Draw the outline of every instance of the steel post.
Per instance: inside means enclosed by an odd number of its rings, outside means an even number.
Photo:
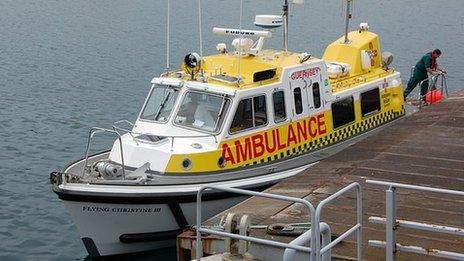
[[[362,245],[362,234],[363,214],[363,209],[362,205],[363,195],[362,190],[359,185],[356,191],[357,193],[357,223],[361,225],[360,226],[357,231],[357,260],[361,261],[363,256]]]
[[[386,191],[386,261],[395,261],[396,245],[396,233],[395,235],[396,229],[396,196],[395,187],[391,186]]]
[[[203,187],[198,190],[197,194],[196,207],[196,245],[195,243],[196,249],[196,261],[200,261],[201,258],[203,253],[202,248],[201,231],[200,231],[202,219],[201,211],[202,212],[201,204],[202,192],[207,188]]]

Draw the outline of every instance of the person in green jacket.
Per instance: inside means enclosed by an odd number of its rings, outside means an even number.
[[[425,54],[417,63],[414,68],[412,77],[410,79],[404,92],[404,97],[405,99],[420,82],[428,78],[428,73],[433,74],[431,75],[436,75],[440,73],[447,73],[438,67],[437,63],[437,59],[441,56],[441,51],[438,49],[436,49],[431,52]],[[421,83],[421,89],[420,93],[422,97],[427,93],[428,85],[428,80]]]

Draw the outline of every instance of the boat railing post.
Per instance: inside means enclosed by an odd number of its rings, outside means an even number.
[[[84,166],[83,168],[82,177],[84,177],[87,169],[88,161],[88,157],[90,149],[91,144],[91,140],[93,136],[94,132],[92,127],[89,131],[87,142],[85,156]]]
[[[85,159],[84,164],[82,176],[84,177],[86,172],[86,170],[90,170],[90,166],[88,166],[88,162],[89,154],[91,146],[91,142],[94,135],[101,132],[104,132],[116,134],[118,138],[120,148],[121,160],[123,179],[125,179],[125,167],[123,151],[122,139],[121,136],[118,131],[109,129],[106,129],[98,127],[92,127],[89,132],[86,149],[85,155]]]
[[[174,142],[175,137],[173,135],[171,138],[171,147],[170,151],[173,152]]]

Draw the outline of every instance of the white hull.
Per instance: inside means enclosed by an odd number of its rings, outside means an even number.
[[[91,256],[100,256],[113,255],[138,252],[152,250],[175,245],[175,237],[160,239],[155,241],[124,243],[120,240],[121,235],[130,234],[139,234],[152,232],[175,231],[179,228],[173,213],[167,204],[124,204],[96,203],[64,201],[67,208],[71,216],[74,221],[88,251]],[[203,217],[208,218],[244,200],[244,197],[235,197],[217,200],[204,202],[203,207]],[[182,211],[189,224],[195,224],[195,213],[196,202],[179,204]]]
[[[176,186],[150,186],[143,188],[139,186],[114,186],[79,184],[59,184],[60,190],[70,193],[77,191],[87,193],[97,192],[103,197],[95,199],[82,198],[72,199],[62,198],[76,226],[88,252],[91,256],[105,256],[132,253],[158,249],[175,245],[175,238],[187,224],[196,224],[196,193],[203,184]],[[312,164],[279,173],[233,181],[221,182],[215,182],[208,185],[213,185],[260,190],[283,179],[294,175],[310,166]],[[244,200],[243,196],[216,191],[212,193],[204,195],[202,200],[203,218],[207,219],[219,213]],[[135,198],[131,197],[134,193],[142,196]]]

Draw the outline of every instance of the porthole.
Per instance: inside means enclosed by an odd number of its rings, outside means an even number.
[[[218,165],[220,168],[224,168],[226,166],[227,162],[227,160],[223,157],[221,156],[218,160]]]
[[[183,160],[182,163],[182,168],[185,170],[190,170],[192,166],[192,163],[190,159],[187,158]]]

